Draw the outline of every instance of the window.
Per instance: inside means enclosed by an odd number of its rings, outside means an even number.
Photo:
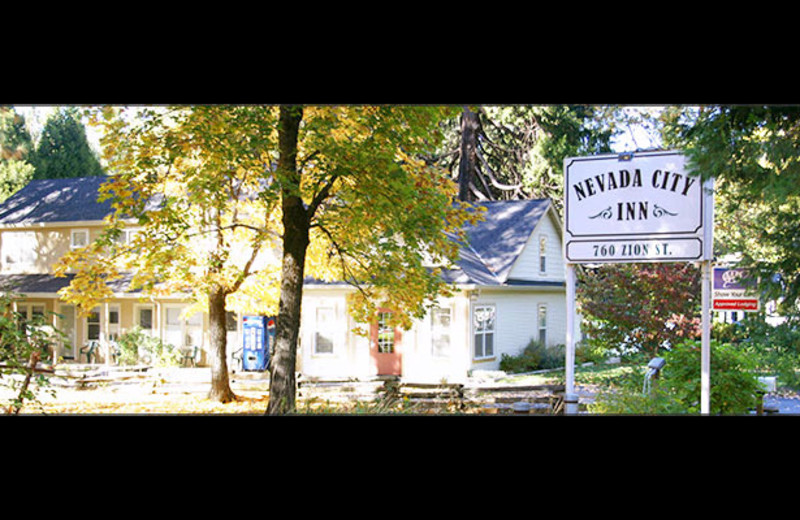
[[[379,353],[393,353],[395,345],[394,344],[395,332],[393,327],[389,325],[392,314],[391,312],[380,312],[378,316],[377,335],[377,348]]]
[[[450,308],[437,308],[431,310],[431,331],[432,355],[437,356],[448,356],[450,347],[450,334],[451,312]]]
[[[473,314],[474,342],[474,355],[475,359],[491,357],[495,354],[493,348],[494,341],[496,314],[496,308],[492,305],[484,305],[475,307]]]
[[[226,332],[238,332],[238,317],[236,313],[231,311],[226,311]]]
[[[2,257],[3,263],[16,269],[23,269],[34,264],[37,257],[36,253],[39,249],[38,239],[35,232],[15,232],[7,231],[3,233],[3,238],[1,246],[2,250]]]
[[[89,234],[88,230],[82,229],[71,230],[70,238],[71,236],[70,247],[72,249],[76,249],[84,247],[88,245],[89,241]]]
[[[186,306],[176,305],[165,306],[164,335],[164,341],[172,345],[177,348],[191,347],[195,346],[200,347],[203,345],[203,312],[197,312],[187,317],[183,317],[183,312]]]
[[[539,247],[540,269],[541,274],[546,272],[546,260],[547,240],[547,236],[541,236],[539,242]]]
[[[112,341],[116,341],[119,337],[120,317],[120,313],[119,306],[110,306],[108,310],[108,339]]]
[[[335,325],[335,318],[334,309],[330,307],[318,307],[316,310],[316,330],[314,338],[314,354],[333,354],[334,344],[332,333]]]
[[[87,340],[100,340],[101,322],[100,308],[96,307],[92,309],[86,319],[87,327]]]
[[[38,317],[40,322],[40,323],[45,314],[45,308],[44,304],[19,304],[17,313],[18,312],[20,316],[20,322],[21,330],[26,331],[27,322],[32,320]]]
[[[139,327],[146,333],[151,333],[153,329],[153,318],[154,314],[152,306],[143,306],[137,308],[136,315],[136,322]]]
[[[538,314],[539,342],[542,346],[546,346],[547,334],[546,336],[547,322],[547,308],[545,304],[540,304],[538,308]]]

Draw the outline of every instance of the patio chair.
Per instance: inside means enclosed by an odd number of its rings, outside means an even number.
[[[182,357],[182,364],[185,366],[188,362],[191,366],[196,367],[200,357],[200,348],[196,346],[190,348],[185,350]]]
[[[79,363],[81,355],[85,355],[87,363],[92,363],[92,358],[97,359],[97,351],[99,348],[99,341],[94,340],[90,340],[85,346],[80,349],[79,358]]]
[[[113,360],[114,364],[117,364],[118,359],[121,354],[121,349],[116,341],[109,341],[109,347],[110,353]]]

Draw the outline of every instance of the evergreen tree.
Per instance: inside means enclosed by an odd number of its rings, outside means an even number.
[[[800,180],[800,107],[796,106],[711,106],[700,108],[677,108],[668,112],[669,117],[664,119],[668,136],[674,145],[686,150],[692,169],[705,177],[715,176],[715,244],[718,251],[739,253],[743,257],[740,265],[755,268],[760,275],[761,287],[766,298],[781,298],[779,310],[788,315],[800,316]]]
[[[31,162],[35,168],[34,179],[45,179],[92,176],[101,176],[105,173],[98,159],[90,147],[86,135],[85,128],[80,120],[80,115],[78,109],[74,107],[60,108],[48,119],[35,152],[31,158]]]
[[[32,178],[34,167],[27,161],[33,147],[31,137],[25,127],[25,122],[23,117],[15,112],[12,107],[0,107],[0,204],[21,188]]]
[[[460,118],[449,121],[449,137],[443,152],[432,160],[447,168],[459,184],[459,199],[464,200],[500,200],[550,197],[559,208],[563,197],[563,161],[564,157],[610,152],[612,132],[606,121],[608,112],[598,107],[575,105],[552,105],[546,106],[509,105],[505,106],[468,106],[463,108]]]

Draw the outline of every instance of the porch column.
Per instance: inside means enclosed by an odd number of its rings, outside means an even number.
[[[108,341],[109,335],[109,305],[107,301],[104,303],[103,312],[104,313],[103,320],[103,324],[101,338],[101,344],[103,345],[104,351],[105,365],[110,365],[110,346]]]

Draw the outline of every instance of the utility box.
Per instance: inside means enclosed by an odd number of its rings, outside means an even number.
[[[243,335],[242,368],[245,371],[263,371],[267,369],[270,353],[270,349],[272,336],[269,334],[268,327],[271,321],[274,329],[274,319],[264,316],[243,316]]]

